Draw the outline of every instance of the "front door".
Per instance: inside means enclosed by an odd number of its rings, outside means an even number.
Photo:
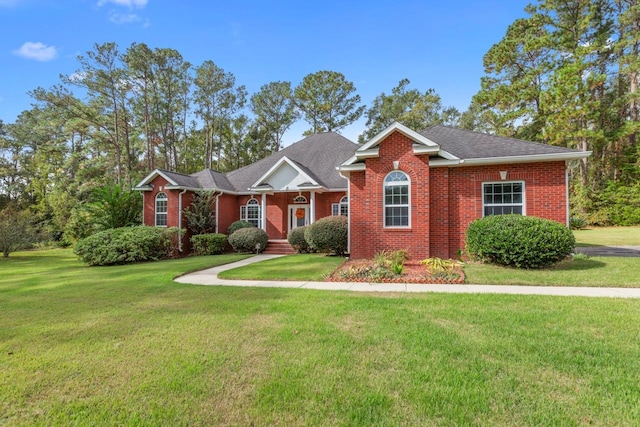
[[[303,226],[309,225],[309,205],[300,204],[296,205],[289,205],[289,222],[288,220],[289,227],[289,231],[295,228]]]

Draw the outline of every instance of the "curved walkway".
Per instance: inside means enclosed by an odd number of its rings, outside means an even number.
[[[283,255],[257,255],[240,261],[188,274],[176,278],[175,282],[199,285],[232,286],[315,289],[320,290],[341,290],[365,292],[429,292],[452,293],[482,293],[505,294],[536,295],[575,296],[600,297],[640,298],[640,288],[613,288],[579,287],[527,286],[516,286],[465,284],[461,285],[455,284],[408,284],[384,283],[332,282],[294,281],[227,280],[218,278],[218,272],[278,257]]]

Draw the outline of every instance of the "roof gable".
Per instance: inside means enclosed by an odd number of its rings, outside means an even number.
[[[319,187],[319,184],[303,166],[298,164],[285,156],[278,161],[263,175],[254,182],[251,188],[256,190],[265,189],[273,190],[277,191],[282,190],[288,191],[295,190],[307,189],[313,186]]]

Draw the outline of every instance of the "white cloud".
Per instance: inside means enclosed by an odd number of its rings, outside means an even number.
[[[122,24],[127,24],[137,22],[141,20],[139,16],[135,14],[122,14],[118,12],[112,10],[109,14],[109,20],[114,23],[119,25]]]
[[[43,62],[53,60],[57,55],[57,50],[55,46],[48,46],[40,42],[26,42],[18,49],[12,52],[17,55],[28,59],[32,59]]]
[[[97,4],[98,6],[102,6],[106,4],[110,3],[121,6],[125,6],[131,9],[135,8],[140,9],[144,8],[146,5],[148,0],[99,0]],[[6,0],[0,0],[1,2]]]

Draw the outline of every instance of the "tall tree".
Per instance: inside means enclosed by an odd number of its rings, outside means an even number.
[[[359,138],[359,142],[364,142],[377,134],[392,123],[397,121],[412,129],[422,130],[432,125],[444,123],[451,125],[458,125],[460,113],[453,107],[443,108],[440,97],[432,88],[423,93],[416,89],[407,89],[410,82],[407,78],[401,80],[389,95],[383,93],[374,99],[373,104],[365,113],[367,120],[366,124],[367,128]]]
[[[195,114],[203,121],[205,150],[204,155],[206,168],[212,168],[214,156],[216,160],[216,167],[218,167],[222,156],[223,133],[229,117],[243,107],[246,100],[246,91],[244,86],[235,87],[235,75],[226,72],[212,61],[206,61],[196,69],[194,100],[196,104]]]
[[[365,106],[358,106],[361,100],[359,95],[353,95],[356,90],[352,82],[347,81],[342,73],[332,71],[321,71],[306,75],[294,91],[294,99],[297,106],[302,112],[305,120],[312,126],[306,133],[312,133],[338,131],[349,125],[360,118],[365,110]]]
[[[293,101],[293,93],[290,82],[279,81],[266,84],[261,87],[259,92],[251,96],[250,101],[250,107],[255,116],[256,123],[261,129],[264,135],[268,138],[269,144],[268,150],[272,153],[280,150],[283,136],[289,127],[298,119],[299,115]]]

